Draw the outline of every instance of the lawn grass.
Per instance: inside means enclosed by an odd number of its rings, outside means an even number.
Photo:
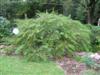
[[[89,70],[85,70],[82,74],[83,75],[100,75],[100,71],[97,72],[92,69],[87,69]]]
[[[38,63],[34,62],[28,62],[24,60],[22,60],[16,57],[2,56],[0,56],[0,75],[64,75],[64,72],[59,68],[58,67],[55,63],[51,62],[42,62]]]

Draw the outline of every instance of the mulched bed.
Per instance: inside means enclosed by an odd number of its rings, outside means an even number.
[[[64,70],[65,74],[66,75],[83,75],[84,72],[88,70],[90,70],[90,68],[85,65],[87,64],[80,62],[79,62],[72,58],[66,57],[62,57],[64,58],[58,59],[57,58],[56,62],[60,67],[61,68]],[[87,54],[88,53],[84,52],[76,53],[78,52],[74,53],[80,56],[83,56]],[[96,71],[96,70],[91,68],[95,73]],[[97,62],[97,63],[100,62],[100,60],[98,61]],[[100,70],[100,69],[98,70],[99,72]],[[97,75],[99,75],[98,73]]]
[[[80,63],[71,58],[65,57],[64,58],[56,61],[57,64],[64,70],[65,74],[66,75],[81,75],[82,71],[86,70],[87,69],[85,64],[84,63]]]
[[[16,47],[13,45],[2,45],[4,44],[0,45],[0,54],[1,56],[8,55],[12,55],[10,56],[16,55],[15,51],[12,49]]]

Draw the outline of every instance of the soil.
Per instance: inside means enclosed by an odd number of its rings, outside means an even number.
[[[84,63],[80,63],[71,58],[64,57],[63,59],[59,60],[57,60],[57,64],[64,70],[65,74],[66,75],[81,75],[82,71],[86,70],[87,69],[85,64]]]
[[[87,70],[91,70],[91,69],[95,72],[96,72],[100,71],[100,67],[97,71],[97,69],[94,69],[87,67],[85,63],[79,62],[72,58],[66,57],[62,57],[64,58],[58,59],[57,58],[56,62],[60,67],[60,68],[64,70],[65,74],[66,75],[85,75],[83,73]],[[76,53],[77,55],[82,56],[86,55],[88,53],[84,52],[79,52],[81,53]],[[98,73],[97,75],[99,75]],[[99,61],[100,63],[100,60]],[[97,60],[97,62],[98,62],[98,61]],[[93,73],[93,75],[94,75],[94,74]]]

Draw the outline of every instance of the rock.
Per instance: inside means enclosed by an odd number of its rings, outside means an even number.
[[[90,56],[91,58],[96,60],[100,60],[100,55],[97,53],[92,54]]]

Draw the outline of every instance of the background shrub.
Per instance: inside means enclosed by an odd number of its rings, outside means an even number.
[[[17,45],[19,46],[17,50],[17,51],[25,56],[30,60],[34,61],[39,60],[45,60],[49,58],[47,57],[60,57],[64,55],[69,54],[69,55],[73,53],[75,51],[91,51],[91,41],[90,37],[91,31],[89,28],[84,25],[83,26],[80,22],[72,20],[69,18],[62,15],[51,14],[45,13],[47,14],[43,13],[42,13],[37,15],[40,16],[36,19],[32,19],[28,22],[27,23],[27,24],[20,35],[19,36],[17,40]]]
[[[8,20],[6,18],[0,17],[0,42],[2,42],[2,38],[5,37],[9,36],[11,33],[12,26]]]
[[[92,29],[92,44],[94,51],[99,51],[100,49],[100,27],[96,26],[93,26]]]

